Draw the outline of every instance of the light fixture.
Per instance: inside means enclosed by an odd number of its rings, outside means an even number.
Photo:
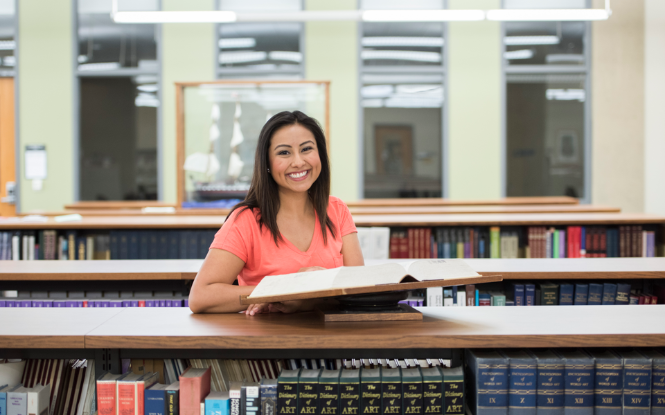
[[[439,9],[435,10],[366,10],[362,12],[362,20],[370,22],[383,22],[402,21],[404,22],[415,21],[480,21],[485,19],[485,12],[482,10],[442,10]]]
[[[487,20],[496,21],[588,21],[607,20],[612,12],[606,9],[497,9],[497,10],[487,10]]]
[[[268,53],[269,60],[283,61],[302,62],[302,55],[300,52],[288,51],[272,51]]]
[[[504,52],[504,59],[511,60],[525,59],[529,59],[533,58],[534,54],[533,50],[526,49],[522,50],[508,51]]]
[[[576,100],[581,102],[585,101],[585,89],[546,89],[546,100],[560,100],[569,101]]]
[[[224,49],[239,48],[252,48],[256,46],[256,42],[255,38],[221,38],[218,44],[220,48]]]
[[[219,59],[220,64],[225,64],[244,63],[251,62],[262,61],[267,59],[267,53],[263,51],[245,51],[241,52],[224,52],[220,54]]]
[[[81,64],[78,66],[78,70],[83,71],[109,71],[116,70],[121,68],[120,62],[101,62],[99,63],[91,63]]]
[[[14,50],[16,46],[16,42],[12,40],[7,40],[5,41],[0,41],[0,50]]]
[[[236,13],[231,11],[116,11],[112,14],[112,18],[115,23],[128,23],[132,24],[145,23],[151,24],[162,23],[224,23],[235,22],[237,18]]]
[[[363,37],[361,41],[362,45],[368,47],[404,46],[417,47],[441,47],[444,43],[444,39],[441,37],[391,37],[374,36],[370,37]]]
[[[361,87],[361,96],[364,98],[384,98],[392,95],[394,91],[394,87],[391,85],[370,85]]]
[[[360,57],[364,60],[403,60],[408,61],[431,62],[442,62],[441,53],[435,52],[405,51],[387,50],[363,50]]]
[[[505,36],[504,39],[504,44],[509,46],[514,45],[514,46],[521,45],[519,46],[534,45],[555,45],[560,43],[560,40],[558,36]]]
[[[583,54],[548,54],[545,58],[545,62],[549,64],[550,63],[554,63],[571,62],[580,64],[584,62],[585,58]]]
[[[158,85],[156,84],[145,84],[137,86],[137,90],[142,91],[140,92],[154,93],[158,91]]]

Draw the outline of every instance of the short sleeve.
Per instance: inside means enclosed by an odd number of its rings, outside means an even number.
[[[220,230],[216,234],[210,248],[221,249],[232,253],[246,263],[249,255],[249,247],[253,246],[250,239],[253,233],[251,230],[253,215],[250,210],[245,210],[241,212],[235,211],[225,222]]]
[[[337,216],[339,219],[339,227],[342,237],[352,233],[357,233],[357,229],[347,205],[344,202],[337,198],[333,198],[333,203],[337,211]]]

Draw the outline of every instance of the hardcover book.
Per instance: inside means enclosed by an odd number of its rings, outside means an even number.
[[[318,383],[321,370],[319,369],[302,369],[299,375],[298,386],[298,414],[316,414],[318,410]]]
[[[604,283],[603,286],[602,305],[611,305],[615,304],[616,295],[617,291],[617,285],[613,283]]]
[[[640,353],[646,357],[652,359],[652,372],[651,395],[651,415],[665,415],[665,355],[658,351],[654,350],[640,350]]]
[[[298,392],[298,382],[300,369],[290,370],[283,369],[281,372],[278,379],[277,394],[277,407],[280,415],[283,414],[298,414],[297,410]],[[234,415],[233,411],[232,407],[232,415]]]
[[[536,388],[537,392],[536,405],[536,415],[563,415],[564,409],[564,364],[562,358],[551,351],[546,349],[534,349],[529,352],[536,359],[537,371],[537,383]]]
[[[144,393],[144,397],[145,401],[144,405],[145,415],[167,415],[166,407],[167,405],[166,393],[165,389],[170,385],[160,384],[155,384],[146,389]]]
[[[562,351],[559,353],[564,360],[564,415],[594,415],[594,373],[595,375],[594,361],[592,357],[580,350],[575,350],[571,351]]]
[[[536,360],[527,353],[521,350],[506,349],[501,351],[501,354],[508,359],[509,364],[508,375],[508,415],[536,415],[536,399],[537,369]]]
[[[0,415],[7,415],[7,391],[11,389],[8,385],[0,385]],[[0,256],[1,259],[3,257],[1,256]]]
[[[469,398],[474,415],[507,415],[508,411],[508,360],[497,352],[493,350],[477,349],[466,350],[468,373],[468,386],[471,391]]]
[[[588,299],[587,305],[601,305],[603,297],[603,284],[591,283],[589,284]]]
[[[610,351],[591,351],[587,352],[595,359],[595,393],[594,397],[595,411],[595,415],[621,415],[622,410],[623,376],[623,365],[621,360],[617,355]]]
[[[559,305],[573,305],[573,301],[574,287],[572,284],[565,283],[560,285],[559,290]]]
[[[553,283],[541,283],[540,286],[541,296],[541,300],[540,305],[558,305],[558,285]]]
[[[27,415],[49,415],[50,384],[45,385],[37,385],[27,390]]]
[[[630,284],[620,283],[616,284],[617,288],[615,302],[615,304],[620,305],[628,305],[630,301],[630,294],[631,288]]]
[[[241,413],[244,415],[256,415],[260,414],[260,404],[259,387],[259,383],[255,382],[244,382],[241,389]]]
[[[525,295],[524,288],[525,290],[524,284],[514,284],[513,286],[514,298],[514,305],[517,306],[524,306],[525,304]]]
[[[167,415],[179,415],[179,406],[180,386],[180,382],[178,381],[173,383],[166,388],[166,394],[167,402],[166,407]]]
[[[422,376],[419,368],[408,368],[402,370],[403,396],[403,415],[423,414],[423,389]]]
[[[444,401],[443,396],[443,375],[439,367],[432,367],[428,368],[422,368],[421,370],[423,381],[423,413],[426,414],[443,415],[443,405]]]
[[[242,387],[243,382],[239,381],[234,381],[229,383],[229,387],[230,415],[241,415],[242,413],[241,409]],[[294,402],[297,396],[294,390]]]
[[[360,380],[360,370],[356,369],[345,369],[341,371],[340,380],[340,401],[341,415],[359,415]]]
[[[204,369],[200,368],[196,369],[191,367],[179,376],[180,386],[180,415],[200,415],[200,404],[210,392],[211,372],[210,368]]]
[[[368,369],[363,367],[360,372],[360,410],[362,414],[381,414],[381,369]]]
[[[230,399],[228,391],[212,391],[205,399],[205,415],[230,415]]]
[[[277,379],[271,379],[263,378],[260,383],[261,414],[262,415],[276,415],[277,407],[276,409],[277,401],[277,387],[278,383]],[[336,413],[329,415],[337,415]]]
[[[339,382],[340,374],[340,370],[322,370],[319,379],[319,411],[316,415],[339,415],[339,402],[340,386]],[[264,413],[260,415],[269,415]]]
[[[402,409],[402,397],[401,368],[382,368],[381,376],[382,402],[382,414],[386,415],[391,414],[401,415]]]
[[[652,359],[644,356],[636,351],[620,351],[619,354],[623,361],[624,373],[624,379],[623,384],[624,388],[623,395],[623,415],[650,415],[651,406]]]
[[[97,406],[99,415],[116,415],[116,386],[117,380],[123,377],[125,375],[106,373],[97,380]]]
[[[442,368],[444,399],[444,415],[465,415],[464,374],[462,367],[457,367],[455,368]]]
[[[27,389],[19,384],[14,387],[7,392],[7,415],[27,415]]]
[[[588,284],[584,284],[578,283],[579,284],[575,284],[575,294],[574,305],[587,305],[589,289],[589,285]]]
[[[536,305],[535,298],[535,285],[533,284],[525,284],[525,305],[528,306],[534,306]]]

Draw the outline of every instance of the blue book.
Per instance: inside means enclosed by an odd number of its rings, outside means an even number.
[[[205,415],[230,415],[230,400],[228,391],[211,391],[205,399]]]
[[[574,285],[565,283],[564,284],[560,284],[559,289],[559,305],[573,305]]]
[[[139,231],[127,231],[128,237],[128,259],[139,259]]]
[[[189,231],[188,234],[187,257],[187,259],[198,259],[198,238],[197,231]]]
[[[537,371],[536,359],[524,351],[517,349],[504,349],[500,353],[508,359],[509,364],[508,375],[508,415],[536,415]]]
[[[587,305],[588,298],[589,286],[588,284],[575,284],[575,290],[574,305]]]
[[[144,411],[145,415],[167,415],[166,401],[166,393],[165,389],[169,386],[164,384],[154,384],[144,391]]]
[[[119,259],[129,259],[129,231],[119,231],[118,243],[119,253]]]
[[[7,415],[7,392],[10,388],[7,384],[0,386],[0,415]]]
[[[467,349],[466,353],[469,381],[466,386],[470,388],[471,392],[469,395],[473,415],[508,415],[508,359],[503,356],[496,351],[489,349]]]
[[[585,257],[586,253],[586,231],[585,227],[581,227],[580,234],[580,249],[581,253],[583,253],[582,257]]]
[[[603,284],[590,283],[588,291],[588,300],[587,305],[601,305],[602,301],[603,291]]]
[[[148,238],[149,242],[148,249],[148,253],[149,259],[158,259],[158,253],[159,243],[158,238],[157,231],[153,230],[150,230]]]
[[[525,304],[525,288],[524,284],[515,284],[513,285],[514,295],[514,305],[517,306],[524,306]]]
[[[109,234],[109,245],[110,255],[111,259],[120,259],[119,244],[119,231],[117,231],[111,230]]]
[[[617,289],[617,285],[613,283],[604,283],[603,286],[602,305],[614,305],[616,297]]]
[[[623,410],[622,415],[650,415],[651,406],[652,359],[643,355],[638,352],[634,351],[620,351],[619,354],[623,361],[624,372],[623,393]]]
[[[161,231],[156,231],[158,238],[158,246],[157,259],[168,259],[169,243],[169,231],[159,230]]]
[[[277,393],[277,379],[269,379],[263,378],[260,383],[261,415],[276,415]],[[324,370],[321,377],[326,379],[320,379],[320,385],[327,385],[329,381],[334,384],[334,394],[335,403],[327,406],[332,406],[336,413],[329,415],[337,415],[337,411],[339,398],[339,371],[337,371],[336,383],[332,382],[332,380],[328,375],[324,376],[328,371]],[[322,410],[326,405],[326,401],[322,403]],[[318,399],[322,400],[321,393]],[[328,415],[330,414],[324,413],[321,415]]]
[[[546,349],[534,349],[529,351],[536,360],[537,370],[537,380],[536,415],[563,415],[564,409],[564,364],[562,358],[551,351]]]
[[[179,233],[179,259],[187,259],[188,249],[189,235],[189,231],[178,231]]]
[[[572,350],[570,351],[561,351],[560,354],[564,361],[564,415],[594,415],[594,402],[595,370],[594,359],[584,352],[580,350]]]
[[[475,292],[475,306],[479,306],[479,304],[480,294],[478,289],[476,289]]]
[[[533,284],[525,284],[525,305],[528,306],[535,306],[535,285]]]
[[[595,411],[595,415],[621,415],[622,411],[623,375],[623,364],[621,359],[618,355],[608,350],[603,351],[590,351],[589,353],[595,360],[595,392],[594,397]]]
[[[139,253],[139,259],[149,259],[149,231],[139,231],[139,243],[138,247]]]
[[[457,286],[453,286],[452,289],[452,293],[453,305],[457,305],[457,300],[458,288]]]
[[[168,232],[168,236],[169,240],[168,241],[169,245],[168,250],[168,259],[178,259],[180,255],[179,251],[180,243],[180,239],[179,237],[181,232],[177,230],[172,230]]]
[[[628,305],[630,301],[630,295],[631,285],[623,283],[616,283],[617,288],[616,293],[615,304],[620,305]]]
[[[640,353],[648,358],[652,359],[652,373],[651,396],[651,415],[665,415],[665,355],[662,353],[655,350],[640,350]]]

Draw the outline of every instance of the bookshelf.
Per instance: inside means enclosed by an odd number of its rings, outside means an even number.
[[[203,261],[199,260],[124,260],[104,261],[45,261],[4,261],[0,270],[0,282],[19,281],[189,281],[194,279]],[[665,279],[665,258],[579,258],[557,259],[464,259],[472,268],[482,275],[502,275],[504,280],[525,280],[626,279]],[[375,265],[383,263],[404,261],[402,258],[389,260],[366,260],[366,265]]]

